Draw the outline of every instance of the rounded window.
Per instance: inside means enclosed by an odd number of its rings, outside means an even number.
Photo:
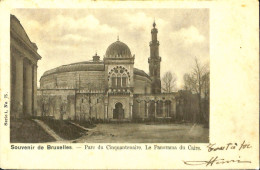
[[[130,73],[125,68],[121,66],[118,66],[114,68],[109,72],[108,79],[109,80],[111,84],[110,85],[114,88],[118,88],[127,87],[128,85],[129,80],[130,82]]]

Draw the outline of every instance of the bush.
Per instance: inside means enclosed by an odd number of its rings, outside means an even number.
[[[86,128],[93,128],[97,126],[92,122],[94,121],[71,121],[73,122],[80,125],[81,126],[82,126]]]
[[[55,139],[43,130],[37,123],[32,120],[28,118],[29,119],[11,119],[10,122],[10,142],[13,143],[36,143],[47,142],[51,142],[55,141]]]
[[[56,133],[61,137],[64,139],[69,140],[71,140],[76,139],[80,137],[84,134],[86,133],[86,131],[76,126],[69,123],[69,121],[58,120],[51,118],[47,117],[43,117],[39,119],[41,120],[47,125]]]

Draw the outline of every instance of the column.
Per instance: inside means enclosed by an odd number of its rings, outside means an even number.
[[[140,109],[140,105],[141,101],[139,102],[138,103],[138,115],[141,116]]]
[[[174,119],[176,118],[176,111],[177,113],[176,108],[176,100],[172,100],[171,102],[171,106],[172,110],[171,108],[171,114]]]
[[[122,75],[120,75],[121,81],[121,87],[120,85],[121,89],[123,87],[122,84]]]
[[[16,58],[15,56],[16,63],[15,68],[16,66],[15,79],[15,84],[14,97],[15,103],[14,107],[16,107],[15,110],[16,110],[15,117],[20,118],[23,114],[23,58],[21,56],[17,56]]]
[[[97,112],[97,107],[98,109],[97,104],[93,107],[95,107],[95,119],[99,118],[98,117]]]
[[[25,92],[24,96],[25,94],[24,100],[25,108],[24,112],[25,111],[24,115],[27,116],[31,116],[32,114],[32,67],[30,61],[25,61],[24,65],[25,69],[25,81],[24,79],[25,83],[25,87],[24,90],[25,88],[24,94]]]
[[[163,116],[166,117],[165,110],[165,103],[166,102],[162,101],[162,108]]]
[[[37,64],[34,64],[33,67],[33,96],[32,94],[33,100],[33,115],[36,116],[37,114]]]
[[[168,102],[166,106],[167,110],[166,117],[170,117],[170,104],[172,103]]]
[[[146,117],[148,117],[148,113],[149,109],[148,111],[149,107],[149,102],[146,102]]]
[[[131,103],[130,105],[130,117],[132,120],[133,109],[133,105]]]
[[[107,105],[105,103],[104,112],[104,121],[106,119],[107,113]]]
[[[106,105],[106,118],[109,119],[108,112],[108,105]]]
[[[154,115],[156,119],[157,115],[157,102],[155,102],[155,113],[154,111],[155,115]]]

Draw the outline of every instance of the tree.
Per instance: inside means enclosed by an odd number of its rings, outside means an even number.
[[[169,93],[173,91],[176,87],[176,83],[177,79],[175,74],[168,71],[168,72],[165,73],[162,79],[163,83],[163,87],[162,88],[163,92]]]
[[[184,90],[191,91],[192,91],[192,79],[190,74],[186,73],[186,75],[185,73],[183,77],[184,81]]]
[[[185,90],[189,90],[194,93],[197,94],[199,106],[199,120],[196,121],[203,122],[207,121],[205,114],[205,113],[202,109],[202,97],[207,98],[205,97],[209,98],[209,76],[208,65],[202,65],[199,60],[195,57],[194,62],[195,62],[193,68],[192,72],[188,74],[185,74],[183,78],[184,78],[184,86]]]
[[[210,72],[208,71],[206,71],[202,78],[203,85],[202,89],[203,95],[206,100],[209,100],[210,88],[210,80],[209,82],[210,78]]]
[[[205,71],[207,72],[203,75],[202,80],[203,84],[202,91],[204,99],[203,112],[204,110],[203,114],[206,125],[206,127],[209,127],[209,103],[210,87],[210,73],[209,71]]]
[[[102,96],[97,95],[103,90],[104,90],[104,82],[103,84],[101,83],[91,82],[87,82],[84,88],[87,92],[81,99],[80,106],[80,112],[82,116],[82,119],[80,117],[80,120],[85,120],[88,119],[90,123],[92,123],[93,117],[94,116],[96,116],[93,118],[97,119],[97,110],[98,104],[102,101],[104,101],[104,96],[100,95]],[[86,113],[88,109],[88,118],[86,118]],[[96,111],[96,115],[94,115],[93,116],[93,111]]]

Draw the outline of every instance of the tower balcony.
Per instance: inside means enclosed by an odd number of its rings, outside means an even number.
[[[111,94],[129,94],[133,92],[133,87],[109,87],[108,89],[108,93]]]
[[[154,63],[161,62],[161,57],[159,56],[157,57],[152,57],[148,58],[148,63],[151,64],[149,63]]]
[[[149,45],[151,46],[155,45],[159,46],[160,45],[159,41],[150,41]]]

